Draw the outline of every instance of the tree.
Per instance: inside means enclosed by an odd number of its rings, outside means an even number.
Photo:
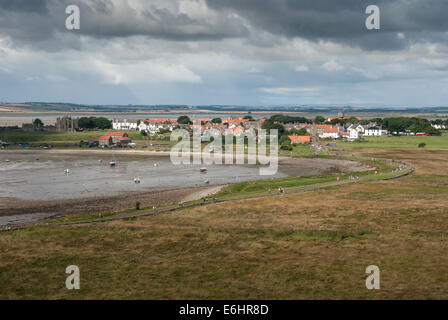
[[[315,117],[314,122],[316,124],[323,124],[326,120],[323,116],[319,116],[319,115]]]
[[[309,135],[309,134],[305,128],[300,128],[302,129],[292,129],[287,132],[288,134],[293,135],[298,135],[302,136]]]
[[[250,115],[245,116],[243,119],[246,119],[250,121],[254,121],[254,118]]]
[[[107,129],[111,129],[112,127],[112,121],[106,118],[102,117],[81,117],[78,122],[79,127],[83,129],[90,129],[88,130],[96,129],[100,129],[102,130]]]
[[[285,131],[285,130],[284,126],[278,123],[274,123],[270,120],[266,120],[263,124],[261,129],[265,129],[269,135],[271,129],[275,129],[278,130],[278,135],[281,136]]]
[[[306,129],[304,128],[302,128],[298,130],[297,135],[306,136],[304,135],[309,135]]]
[[[282,135],[284,136],[281,136],[279,140],[278,139],[279,144],[283,145],[284,144],[290,144],[290,140],[288,136],[286,135]]]
[[[222,123],[222,119],[220,118],[214,118],[210,121],[213,123],[218,124]]]
[[[112,121],[106,118],[102,117],[98,117],[93,119],[95,128],[101,129],[102,130],[107,129],[111,129],[112,127]]]
[[[303,123],[310,123],[312,122],[308,119],[303,117],[298,117],[286,116],[281,114],[277,114],[272,116],[271,116],[269,120],[273,121],[271,122],[288,123],[298,122]]]
[[[79,127],[83,129],[93,129],[95,124],[94,123],[91,117],[81,117],[78,122]]]
[[[34,120],[33,123],[34,127],[37,129],[41,129],[43,126],[44,125],[42,121],[38,118]]]
[[[188,116],[180,116],[177,121],[178,121],[178,124],[192,124],[192,122]]]
[[[426,127],[424,131],[425,134],[432,135],[441,135],[441,132],[435,128],[431,126],[430,127]]]

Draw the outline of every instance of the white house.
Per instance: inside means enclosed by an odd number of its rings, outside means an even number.
[[[347,129],[347,133],[348,131],[349,135],[348,139],[350,140],[354,140],[358,139],[363,135],[365,131],[365,127],[359,124],[351,124]]]
[[[173,131],[174,127],[177,125],[177,121],[175,120],[161,119],[157,119],[153,120],[142,120],[138,126],[138,130],[141,131],[145,131],[151,134],[158,133],[160,129],[164,129],[166,130]]]
[[[337,128],[324,128],[322,134],[319,135],[319,137],[324,139],[329,138],[335,139],[339,138],[339,129]]]
[[[141,131],[146,131],[146,132],[151,134],[158,133],[159,131],[159,129],[163,129],[163,124],[150,121],[141,121],[138,127],[138,130]]]
[[[366,128],[363,134],[365,136],[381,136],[383,135],[383,131],[382,128],[375,126],[371,126]]]
[[[137,120],[135,119],[114,119],[113,122],[113,130],[137,130]]]
[[[436,129],[445,129],[448,127],[443,124],[431,124],[432,127]]]

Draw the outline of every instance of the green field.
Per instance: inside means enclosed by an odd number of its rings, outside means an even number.
[[[353,149],[388,148],[418,148],[419,143],[424,143],[426,144],[425,148],[448,148],[448,136],[445,132],[442,136],[412,136],[370,137],[366,137],[364,142],[337,142],[337,146],[345,148]]]

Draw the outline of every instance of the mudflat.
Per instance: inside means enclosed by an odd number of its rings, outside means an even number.
[[[0,184],[0,225],[29,222],[55,216],[62,216],[85,213],[110,212],[134,208],[137,201],[144,207],[157,206],[198,199],[217,192],[224,185],[243,181],[292,176],[302,176],[328,173],[365,171],[371,168],[359,162],[342,160],[309,158],[279,158],[279,171],[273,176],[260,176],[258,165],[212,165],[206,174],[199,173],[199,165],[184,165],[176,166],[171,163],[168,153],[129,150],[123,151],[83,150],[36,150],[4,151],[0,151],[0,173],[2,177]],[[109,161],[113,158],[117,160],[117,166],[111,169]],[[133,181],[136,176],[142,181],[137,184]],[[64,173],[65,168],[70,170],[69,174]]]

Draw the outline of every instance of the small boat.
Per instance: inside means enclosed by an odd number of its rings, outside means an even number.
[[[111,167],[115,167],[116,163],[115,155],[114,153],[113,158],[109,163]]]
[[[157,167],[159,165],[156,163],[154,163],[154,167]]]
[[[201,167],[200,170],[201,173],[206,173],[207,172],[207,168],[203,167]]]
[[[211,182],[209,180],[205,180],[204,182],[205,184],[209,184]]]

